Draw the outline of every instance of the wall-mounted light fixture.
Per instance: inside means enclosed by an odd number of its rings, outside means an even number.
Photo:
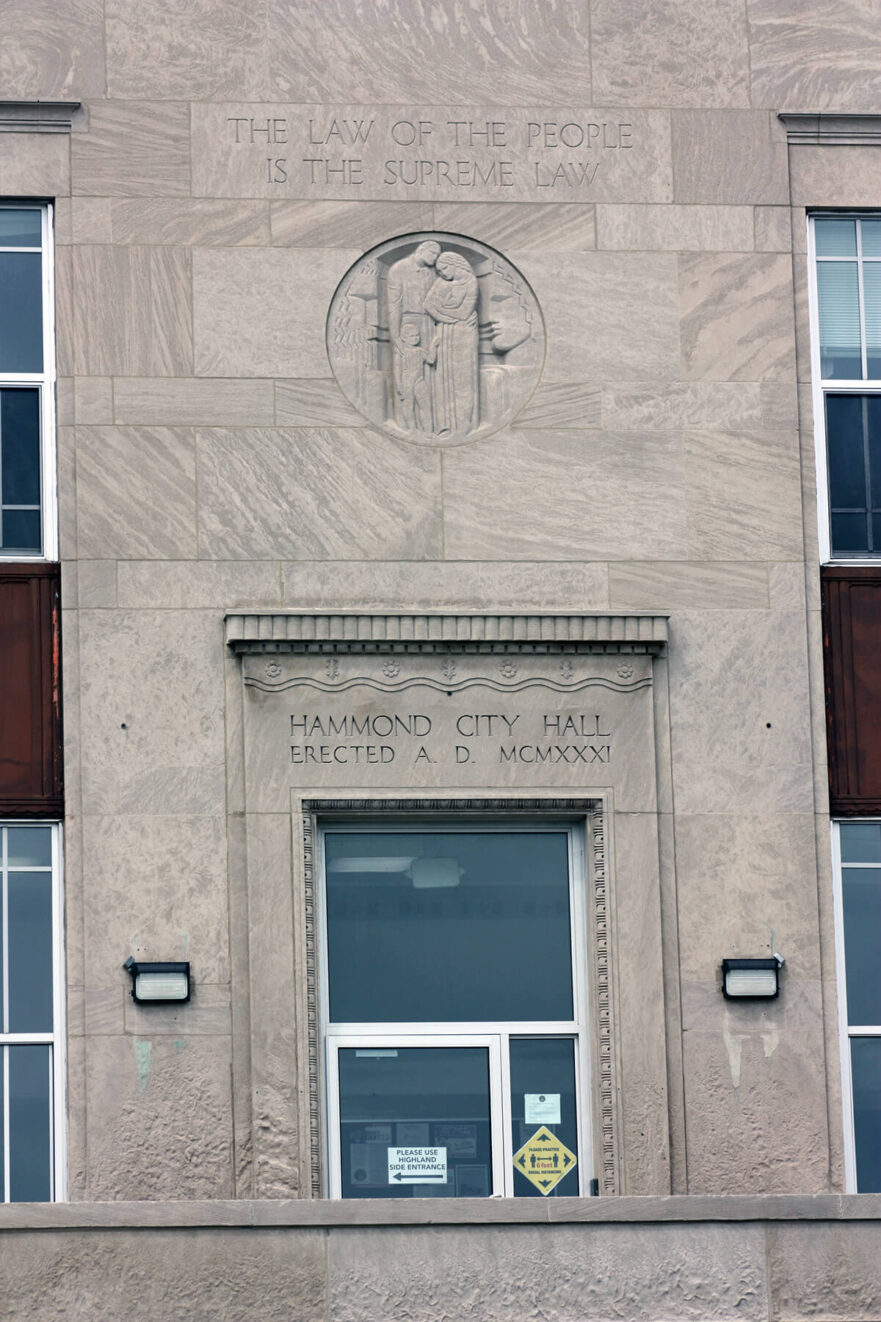
[[[727,958],[722,960],[722,990],[726,999],[741,999],[745,998],[770,999],[777,997],[779,993],[779,971],[784,963],[784,957],[776,953],[769,957],[759,958]]]
[[[132,976],[132,997],[138,1004],[165,1003],[184,1003],[190,1000],[190,962],[137,962],[130,956],[122,967]]]

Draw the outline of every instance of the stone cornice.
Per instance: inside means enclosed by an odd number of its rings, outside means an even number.
[[[236,611],[226,615],[226,643],[236,652],[418,653],[455,651],[536,654],[551,652],[612,653],[620,651],[659,654],[667,643],[667,616],[643,614],[482,613],[322,612]]]
[[[81,107],[81,103],[77,101],[0,101],[0,132],[45,133],[67,133],[71,131],[74,119]]]
[[[840,114],[780,113],[778,117],[786,129],[787,140],[790,145],[825,145],[832,146],[881,145],[881,114]]]

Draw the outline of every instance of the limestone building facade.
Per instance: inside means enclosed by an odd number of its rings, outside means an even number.
[[[873,0],[831,9],[817,0],[393,2],[178,0],[11,0],[0,51],[0,1284],[15,1317],[389,1319],[878,1317],[881,1166],[881,669],[881,42]],[[171,1001],[141,968],[171,961]]]

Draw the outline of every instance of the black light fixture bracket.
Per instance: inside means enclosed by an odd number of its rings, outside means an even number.
[[[731,1000],[754,999],[768,1000],[779,997],[780,984],[779,971],[785,961],[782,955],[775,953],[768,957],[752,958],[735,957],[722,959],[722,991],[725,998]]]
[[[161,962],[138,962],[131,955],[122,966],[132,977],[131,996],[137,1004],[184,1004],[190,1000],[191,992],[190,963],[185,961]]]

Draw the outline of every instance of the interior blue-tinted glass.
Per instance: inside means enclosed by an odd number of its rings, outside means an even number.
[[[41,372],[43,368],[41,253],[0,252],[0,289],[3,295],[0,317],[0,372]]]
[[[52,860],[52,832],[50,827],[24,827],[7,827],[7,846],[8,866],[13,867],[50,867]]]
[[[50,1097],[51,1046],[43,1045],[16,1045],[9,1048],[8,1058],[9,1062],[10,1168],[10,1196],[12,1201],[50,1201],[52,1194],[51,1166]]]
[[[4,551],[39,551],[42,545],[41,532],[41,519],[39,510],[14,510],[4,509],[2,513],[2,537],[0,545]]]
[[[881,962],[878,958],[878,941],[881,930],[881,869],[849,865],[842,868],[842,893],[843,899],[848,1022],[852,1025],[881,1025]]]
[[[816,253],[819,257],[828,256],[856,256],[856,240],[855,221],[851,219],[835,219],[816,219],[815,226]]]
[[[527,831],[436,833],[416,830],[397,832],[329,832],[325,838],[330,1011],[333,1022],[570,1020],[572,1013],[568,856],[567,833]]]
[[[881,1192],[881,1038],[852,1038],[851,1045],[853,1103],[858,1192]]]
[[[872,508],[881,509],[881,396],[870,395],[865,397],[866,422],[870,468],[870,492]]]
[[[7,878],[9,1032],[52,1032],[52,890],[51,873],[9,872]]]
[[[837,514],[833,513],[831,517],[831,537],[833,554],[840,555],[850,553],[859,554],[869,551],[867,516],[863,514]]]
[[[0,208],[0,246],[23,247],[40,247],[42,239],[41,220],[41,212],[33,208]]]
[[[514,1163],[514,1194],[518,1197],[577,1196],[579,1189],[577,1166],[578,1152],[575,1081],[574,1042],[568,1039],[510,1039],[511,1102],[513,1129],[513,1156],[544,1125],[574,1154],[575,1161],[559,1183],[546,1195],[526,1178],[518,1164]],[[527,1119],[527,1094],[533,1099],[544,1097],[551,1114],[555,1098],[559,1104],[559,1121]]]
[[[29,504],[40,505],[40,430],[39,391],[35,389],[3,389],[0,393],[0,489],[3,505]]]
[[[821,374],[824,379],[861,379],[862,372],[857,266],[856,262],[818,262],[817,269],[821,365]]]
[[[861,222],[862,232],[862,249],[864,257],[881,257],[881,220],[873,219],[865,219]]]
[[[826,396],[827,444],[831,509],[866,509],[866,484],[863,421],[863,399],[861,395],[838,395]]]
[[[881,821],[870,823],[843,823],[840,827],[840,846],[842,862],[881,862]]]
[[[401,1197],[488,1196],[492,1193],[488,1050],[482,1047],[404,1048],[376,1050],[366,1040],[364,1047],[339,1050],[342,1197]],[[389,1148],[443,1149],[446,1160],[446,1178],[389,1174]]]

